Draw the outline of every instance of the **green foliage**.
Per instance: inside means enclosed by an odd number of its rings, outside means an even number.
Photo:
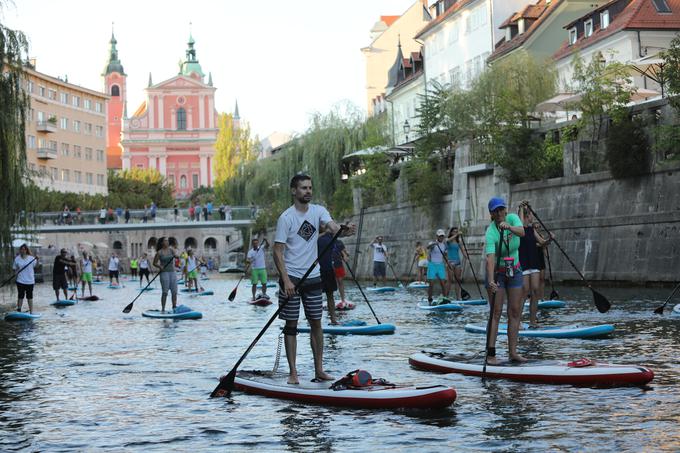
[[[625,117],[613,122],[608,131],[606,156],[612,176],[616,178],[621,178],[649,173],[651,166],[651,155],[646,135],[644,129],[644,125],[639,118],[631,119],[627,116]]]
[[[680,125],[670,124],[672,125],[663,125],[657,126],[654,130],[654,135],[655,139],[654,144],[654,151],[661,160],[674,161],[680,160]]]
[[[446,194],[450,193],[451,187],[451,173],[446,169],[442,168],[442,161],[437,159],[424,160],[422,159],[414,159],[403,165],[402,172],[408,183],[408,191],[409,201],[419,206],[426,208],[429,215],[433,216],[438,210],[438,204]]]
[[[665,91],[671,105],[677,112],[680,112],[680,35],[676,35],[676,37],[672,40],[668,49],[660,53],[665,63],[663,69],[660,73],[662,82],[665,88]]]
[[[66,205],[73,209],[78,207],[82,210],[97,210],[103,207],[139,209],[154,202],[161,208],[168,208],[174,205],[172,194],[174,187],[155,169],[133,169],[115,173],[110,171],[108,175],[108,196],[66,192],[61,192],[38,188],[37,186],[31,184],[30,191],[32,195],[31,210],[36,212],[51,211],[60,211]]]
[[[229,179],[233,178],[240,170],[241,166],[256,159],[258,143],[252,138],[249,124],[241,121],[238,127],[234,124],[233,114],[221,113],[218,118],[219,131],[215,145],[216,149],[213,168],[216,184],[220,184]]]
[[[0,265],[5,269],[13,256],[11,246],[11,227],[16,223],[23,223],[26,217],[17,215],[29,205],[27,190],[25,128],[26,116],[29,106],[29,100],[24,88],[26,81],[22,65],[26,58],[28,47],[27,37],[21,32],[7,28],[0,23],[0,104],[0,180],[5,188],[0,196],[0,250],[2,261]]]
[[[394,201],[395,190],[394,189],[394,179],[391,172],[390,159],[386,154],[378,153],[363,158],[365,173],[352,177],[352,183],[354,187],[362,188],[362,206],[369,206],[385,204]]]
[[[240,167],[238,172],[215,186],[215,197],[221,202],[236,205],[246,205],[252,202],[261,207],[265,211],[262,222],[270,222],[268,226],[273,226],[276,218],[292,202],[289,187],[290,180],[296,173],[303,172],[313,177],[314,202],[326,205],[336,217],[346,215],[352,204],[352,194],[346,183],[341,183],[342,165],[342,157],[346,154],[368,147],[387,144],[389,140],[385,117],[374,117],[366,120],[358,110],[350,106],[341,106],[324,115],[320,114],[314,115],[306,132],[292,140],[276,155],[270,158],[246,163]]]

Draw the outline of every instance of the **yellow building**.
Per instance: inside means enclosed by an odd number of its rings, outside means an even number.
[[[366,65],[366,93],[368,113],[370,117],[376,110],[377,114],[382,109],[381,105],[384,101],[384,97],[388,79],[388,74],[395,61],[398,43],[400,42],[404,55],[409,55],[413,52],[420,52],[421,45],[412,38],[432,19],[427,7],[427,0],[416,0],[414,4],[400,16],[382,16],[372,28],[370,37],[372,41],[370,45],[361,49],[365,57]]]
[[[27,164],[32,173],[34,182],[41,187],[64,192],[76,192],[92,194],[107,194],[106,130],[106,103],[109,98],[106,94],[71,84],[66,81],[26,68],[27,81],[26,90],[30,98],[30,109],[27,116],[26,137]]]

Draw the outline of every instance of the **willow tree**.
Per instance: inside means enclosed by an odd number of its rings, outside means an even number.
[[[218,185],[236,176],[243,164],[253,161],[256,157],[258,142],[251,137],[251,132],[249,124],[245,122],[236,125],[232,114],[221,113],[218,119],[219,130],[215,146],[216,152],[213,167],[215,177],[215,181]]]
[[[10,29],[0,23],[0,65],[2,72],[0,79],[0,178],[6,190],[1,191],[0,212],[0,247],[2,251],[2,262],[6,267],[12,255],[11,243],[12,239],[11,227],[19,222],[25,222],[26,218],[19,214],[27,208],[26,167],[25,122],[29,104],[28,97],[24,89],[25,79],[23,67],[28,49],[28,44],[25,35],[19,31]]]

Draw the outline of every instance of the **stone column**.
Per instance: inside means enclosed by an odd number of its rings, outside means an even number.
[[[186,128],[187,130],[191,130],[194,128],[192,127],[193,121],[193,109],[191,108],[187,108],[186,110],[187,114],[186,123]]]
[[[200,153],[200,185],[208,187],[208,154]]]
[[[156,127],[154,122],[155,118],[155,108],[157,97],[152,95],[149,99],[147,108],[148,112],[149,128],[151,129],[155,129]]]
[[[199,129],[206,128],[204,116],[204,95],[200,93],[199,98],[199,103],[198,101],[199,109],[199,123],[198,127]]]
[[[215,124],[214,103],[214,97],[211,95],[208,100],[208,114],[209,118],[208,125],[209,128],[215,128]]]
[[[157,159],[157,155],[155,154],[149,154],[148,157],[148,168],[151,169],[157,169],[156,160]]]
[[[159,123],[158,127],[159,129],[163,129],[165,128],[164,119],[164,98],[162,94],[159,98],[159,104],[158,119]]]
[[[163,177],[165,177],[167,172],[166,169],[166,162],[167,156],[165,152],[163,152],[159,157],[159,167],[158,169],[160,173]]]

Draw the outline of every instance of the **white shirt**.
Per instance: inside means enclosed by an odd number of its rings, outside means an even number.
[[[197,270],[197,262],[195,257],[193,256],[187,256],[186,262],[187,272],[191,272]]]
[[[27,267],[17,274],[16,278],[16,282],[27,285],[31,285],[35,284],[34,269],[37,263],[37,261],[34,256],[27,255],[23,258],[19,255],[17,255],[14,261],[13,268],[17,271],[21,269],[25,266]]]
[[[261,269],[266,268],[265,259],[265,251],[263,246],[261,245],[257,250],[253,249],[248,250],[247,259],[252,263],[251,266],[254,269]]]
[[[446,253],[446,249],[447,245],[445,241],[443,242],[432,241],[429,245],[433,245],[429,250],[428,258],[430,262],[435,263],[443,263],[444,259],[442,253],[442,252]]]
[[[99,213],[100,218],[105,218],[106,216],[106,210],[102,208],[100,211],[100,215]]]
[[[301,278],[312,265],[318,256],[317,242],[320,228],[333,220],[325,207],[309,203],[307,212],[299,212],[294,205],[282,213],[277,222],[275,242],[285,244],[284,260],[287,273],[291,277]],[[320,277],[320,269],[317,263],[308,278]]]
[[[119,258],[115,257],[112,256],[109,261],[108,270],[111,271],[118,271],[119,269]]]
[[[149,267],[149,261],[146,259],[140,259],[138,264],[140,269],[148,269]]]
[[[83,273],[92,273],[92,261],[89,259],[83,259],[81,264]]]
[[[378,262],[386,262],[386,257],[385,252],[387,251],[387,247],[383,244],[374,243],[373,245],[372,243],[373,251],[373,261]]]

